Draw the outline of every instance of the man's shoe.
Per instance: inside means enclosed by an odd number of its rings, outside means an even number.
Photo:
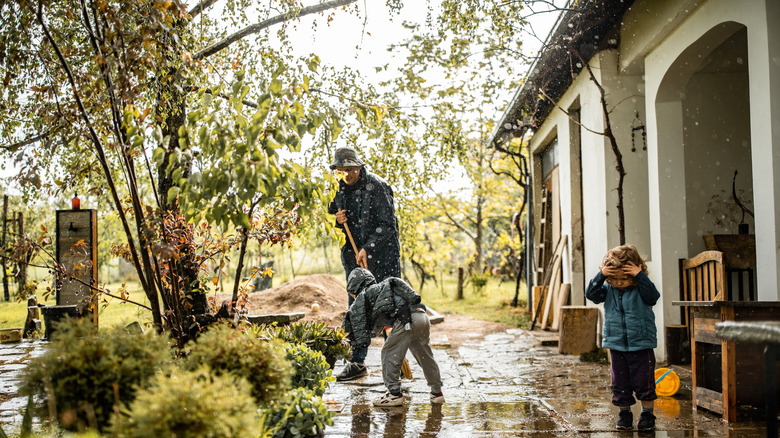
[[[436,394],[431,393],[430,399],[431,403],[438,404],[444,403],[445,401],[444,397],[442,392],[440,392]]]
[[[343,370],[336,378],[337,381],[347,381],[356,379],[367,375],[367,370],[364,364],[354,363],[356,362],[349,362]]]
[[[616,428],[620,430],[629,430],[633,429],[633,413],[629,410],[620,410],[619,413],[619,418],[617,423]]]
[[[379,407],[386,407],[399,406],[403,405],[404,398],[403,394],[394,395],[388,392],[384,394],[384,395],[373,400],[373,405]]]
[[[637,429],[641,431],[654,430],[655,428],[655,420],[656,418],[653,413],[647,412],[642,412],[640,415],[639,420],[637,425]]]

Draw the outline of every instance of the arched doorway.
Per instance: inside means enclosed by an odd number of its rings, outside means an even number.
[[[666,142],[658,141],[659,155],[677,156],[683,161],[674,166],[683,175],[669,176],[678,182],[672,186],[684,200],[685,217],[679,219],[687,234],[685,257],[694,255],[706,249],[704,236],[715,234],[730,234],[738,232],[738,224],[744,221],[754,230],[754,218],[742,214],[742,210],[733,198],[732,183],[736,172],[736,190],[739,201],[753,210],[753,181],[751,159],[749,79],[748,65],[747,29],[738,23],[724,23],[713,28],[680,54],[664,76],[656,101],[658,108],[675,108],[677,111],[657,111],[658,130],[665,133]],[[663,149],[680,149],[674,153],[664,154]]]

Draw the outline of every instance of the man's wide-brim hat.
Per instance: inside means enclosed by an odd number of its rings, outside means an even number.
[[[355,150],[349,147],[340,147],[335,150],[334,156],[334,160],[330,167],[331,170],[341,167],[363,166],[365,163],[361,161],[357,154]]]

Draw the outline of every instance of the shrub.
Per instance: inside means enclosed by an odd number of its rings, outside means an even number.
[[[318,351],[310,349],[302,344],[287,344],[285,347],[286,357],[293,365],[294,373],[292,377],[292,385],[297,388],[305,388],[313,391],[315,395],[322,396],[327,388],[330,382],[335,381],[330,368],[322,354]]]
[[[171,358],[166,339],[155,334],[130,334],[123,330],[113,330],[98,332],[88,319],[75,319],[67,318],[57,323],[51,344],[44,354],[31,360],[24,370],[20,390],[23,394],[36,396],[41,400],[47,400],[47,408],[54,408],[61,427],[71,430],[91,427],[101,430],[107,425],[116,400],[126,404],[132,401],[138,388],[147,385],[153,375],[171,365]]]
[[[269,414],[269,424],[273,425],[271,431],[273,438],[296,438],[322,435],[326,426],[333,424],[333,417],[335,413],[329,412],[322,399],[309,390],[302,388],[297,388],[291,392],[289,399],[283,403],[276,403],[265,412]]]
[[[324,323],[312,322],[304,322],[302,323],[295,323],[283,326],[268,326],[261,328],[256,331],[260,336],[281,339],[287,342],[295,344],[304,344],[310,349],[318,351],[322,353],[331,368],[339,358],[348,359],[351,357],[351,349],[345,335],[343,329],[339,328],[334,329],[326,326]]]
[[[157,375],[149,388],[138,392],[136,399],[119,415],[114,416],[113,423],[118,436],[124,438],[171,437],[183,438],[190,437],[209,437],[213,438],[252,437],[265,436],[267,432],[250,392],[249,386],[244,379],[229,375],[217,376],[212,374],[208,368],[204,367],[194,371],[176,371],[169,376]]]
[[[261,407],[273,400],[282,398],[291,387],[292,366],[285,358],[285,354],[282,342],[259,339],[255,336],[251,336],[240,330],[224,325],[216,325],[200,335],[195,342],[183,363],[184,368],[190,370],[198,369],[202,365],[208,365],[215,374],[229,373],[235,376],[243,378],[251,385],[252,395]]]
[[[470,280],[475,292],[482,294],[484,291],[488,281],[489,275],[487,274],[474,274],[470,276]]]

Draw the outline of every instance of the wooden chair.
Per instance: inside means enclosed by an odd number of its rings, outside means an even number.
[[[715,334],[715,324],[725,321],[753,320],[762,318],[776,319],[780,311],[780,303],[757,303],[751,300],[741,300],[744,296],[741,290],[735,290],[727,274],[729,268],[721,251],[705,251],[692,258],[679,260],[680,279],[681,318],[690,341],[692,384],[692,402],[697,409],[701,407],[721,415],[725,421],[736,422],[736,408],[742,405],[760,406],[764,403],[762,397],[763,365],[755,358],[760,358],[758,347],[720,339]],[[747,298],[753,298],[752,289]]]
[[[679,259],[680,281],[680,301],[723,301],[727,300],[725,267],[723,261],[723,253],[719,251],[705,251],[689,259]],[[681,307],[681,321],[690,335],[690,321],[691,309],[687,307]]]

